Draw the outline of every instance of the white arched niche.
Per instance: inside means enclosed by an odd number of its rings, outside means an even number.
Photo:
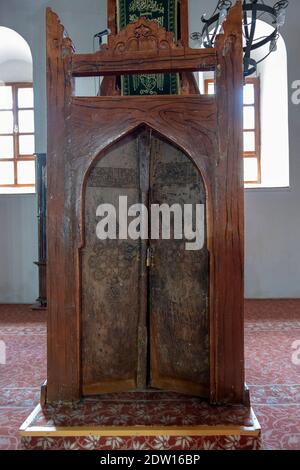
[[[31,50],[28,44],[22,36],[12,29],[0,26],[0,82],[33,82],[33,71]]]

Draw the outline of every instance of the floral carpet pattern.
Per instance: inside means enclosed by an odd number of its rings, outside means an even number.
[[[118,426],[122,427],[139,426],[211,426],[226,425],[250,427],[256,426],[252,414],[249,409],[243,406],[219,407],[212,406],[200,399],[170,392],[134,392],[105,395],[94,398],[87,398],[75,404],[56,404],[55,406],[47,405],[37,414],[31,426],[47,427],[52,426],[59,427],[86,426],[90,427],[101,426]]]
[[[277,300],[275,301],[247,301],[245,316],[246,379],[250,389],[252,405],[262,427],[263,449],[300,449],[300,367],[292,359],[294,342],[300,340],[300,300]],[[44,311],[31,311],[29,306],[19,305],[0,305],[0,342],[6,346],[6,364],[2,364],[0,354],[0,449],[16,449],[20,446],[17,430],[38,402],[40,387],[46,376],[46,315]],[[139,442],[139,448],[187,448],[192,449],[194,445],[210,449],[248,448],[247,438],[238,442],[233,442],[237,438],[230,436],[215,441],[197,442],[189,442],[190,437],[158,437],[145,438]],[[124,448],[136,445],[127,439],[115,438],[111,443],[106,437],[83,437],[79,444],[84,448]],[[197,401],[190,399],[183,405],[173,404],[184,424],[194,424],[186,421],[185,416],[199,416]],[[64,445],[71,449],[78,444],[70,437]],[[140,409],[134,408],[134,413],[140,412],[141,419],[145,419],[144,407],[140,404]],[[43,449],[54,445],[44,439],[41,443]],[[122,424],[122,405],[116,398],[116,406],[121,406],[120,420],[118,424]],[[159,419],[168,419],[162,412]],[[49,422],[53,418],[49,407]],[[156,395],[157,400],[163,400],[163,396]],[[241,416],[238,411],[236,420]],[[180,397],[174,395],[174,401]],[[29,440],[26,448],[30,448]],[[167,399],[173,399],[171,395]]]
[[[5,346],[6,363],[0,358],[0,449],[17,449],[19,445],[19,438],[17,434],[19,427],[39,401],[40,387],[45,380],[46,374],[46,316],[44,311],[32,311],[28,305],[0,305],[0,340]]]
[[[40,438],[36,437],[22,438],[23,450],[113,450],[167,450],[256,450],[260,445],[259,440],[244,436],[220,436],[216,438],[215,436],[203,437],[179,436],[180,437],[168,436],[116,437],[108,437],[88,436],[86,437],[72,437],[56,438],[46,437]]]
[[[250,390],[251,402],[262,429],[262,438],[263,448],[267,450],[300,450],[300,364],[293,363],[293,345],[296,341],[300,341],[300,300],[273,300],[257,301],[253,300],[245,302],[245,344],[246,366],[246,379]]]

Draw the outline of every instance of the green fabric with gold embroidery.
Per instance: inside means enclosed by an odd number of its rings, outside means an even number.
[[[145,17],[151,20],[155,20],[168,31],[173,32],[176,40],[178,36],[177,29],[177,23],[178,17],[177,13],[178,0],[118,0],[117,4],[118,10],[118,25],[119,31],[131,23],[135,21],[140,17]],[[178,74],[144,74],[142,75],[125,76],[121,78],[122,95],[159,95],[178,94],[179,90],[179,78]]]

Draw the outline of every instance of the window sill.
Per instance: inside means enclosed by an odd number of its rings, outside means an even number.
[[[259,185],[245,185],[244,189],[246,193],[247,192],[291,192],[291,186],[283,186],[271,187]]]
[[[36,188],[0,188],[0,197],[7,196],[17,196],[36,195]]]

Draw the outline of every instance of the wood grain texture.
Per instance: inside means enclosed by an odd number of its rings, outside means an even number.
[[[85,179],[98,156],[104,161],[103,152],[113,144],[132,132],[142,124],[147,126],[168,138],[194,158],[197,168],[201,169],[206,181],[206,187],[210,186],[210,175],[213,170],[213,163],[216,151],[216,111],[214,99],[200,96],[192,98],[183,97],[154,97],[150,100],[146,97],[85,98],[72,98],[71,105],[71,114],[68,122],[72,131],[71,137],[65,142],[69,173],[73,196],[70,208],[73,213],[73,219],[78,221],[77,229],[69,243],[75,243],[78,252],[84,244],[84,236],[85,226],[83,214],[83,207],[84,195],[83,190]],[[99,388],[100,383],[96,380],[93,384],[89,382],[84,388],[84,393],[96,392],[105,388]],[[79,271],[76,282],[78,292],[81,292],[81,277]],[[128,383],[131,389],[136,385],[132,382]],[[57,168],[56,174],[57,178],[61,177]],[[197,149],[202,149],[200,154]],[[212,161],[208,157],[212,155]],[[204,390],[203,396],[207,395]],[[197,392],[201,393],[198,387]]]
[[[116,0],[107,0],[107,6],[108,28],[110,29],[111,33],[108,37],[108,43],[110,46],[110,42],[113,36],[117,33],[116,14],[117,7],[116,6]]]
[[[212,398],[212,402],[239,402],[247,399],[244,395],[244,325],[243,321],[244,283],[244,209],[242,139],[242,96],[243,90],[241,2],[237,2],[236,6],[231,9],[229,17],[224,26],[224,35],[219,36],[216,44],[218,63],[216,74],[216,100],[218,112],[219,147],[219,155],[217,167],[217,176],[214,190],[215,206],[214,218],[216,222],[217,230],[214,238],[212,251],[214,262],[214,288],[211,301],[213,341],[216,346],[212,352],[215,356],[212,362],[216,365],[212,371],[212,381],[215,385],[213,389],[215,394]]]
[[[140,390],[148,387],[149,367],[150,360],[149,355],[149,269],[147,263],[149,243],[148,240],[140,240],[140,247],[141,251],[139,267],[140,269],[139,277],[140,281],[139,298],[139,315],[138,338],[139,349],[138,354],[137,381],[137,386]],[[139,184],[140,188],[139,195],[139,202],[149,209],[150,173],[151,169],[150,158],[151,160],[152,130],[145,128],[139,130],[137,138],[137,147],[139,166]]]
[[[174,218],[170,217],[171,223],[170,240],[150,240],[151,256],[149,306],[151,354],[151,383],[153,387],[207,397],[209,388],[209,329],[208,306],[208,284],[209,266],[206,239],[203,249],[195,251],[187,250],[185,244],[187,240],[184,235],[182,240],[175,240],[174,235]],[[201,204],[206,205],[206,194],[201,176],[191,161],[182,152],[161,139],[155,138],[151,150],[150,195],[150,205],[160,205],[166,204],[170,207],[177,203],[184,213],[185,204]]]
[[[127,196],[129,205],[142,203],[150,210],[151,204],[179,204],[183,212],[185,204],[206,204],[204,184],[195,166],[180,150],[159,137],[149,129],[141,129],[120,140],[93,167],[86,180],[84,200],[84,245],[81,251],[82,267],[82,359],[83,393],[88,395],[107,392],[132,390],[149,386],[208,397],[209,365],[208,289],[208,256],[206,245],[202,250],[195,252],[185,250],[185,240],[98,240],[96,234],[97,219],[96,212],[99,204],[112,204],[118,208],[118,196]],[[146,264],[147,246],[151,251],[151,264]]]
[[[140,240],[100,240],[96,234],[96,227],[100,219],[96,214],[99,204],[111,204],[117,209],[119,205],[119,196],[127,196],[129,205],[138,203],[140,190],[139,177],[139,164],[136,138],[126,138],[118,144],[93,167],[86,181],[84,200],[84,246],[81,251],[82,269],[81,297],[82,301],[81,313],[82,331],[82,364],[83,392],[101,393],[117,389],[125,391],[136,388],[137,364],[140,356],[138,336],[141,297],[137,294],[140,290],[141,278],[140,274],[141,246]],[[117,225],[120,219],[117,212]]]
[[[77,56],[73,54],[70,41],[63,38],[63,30],[56,15],[48,9],[47,17],[48,156],[47,160],[48,192],[47,250],[48,254],[48,379],[47,402],[80,399],[82,392],[81,336],[82,332],[81,299],[82,285],[80,251],[84,245],[85,224],[84,217],[85,185],[91,169],[115,143],[142,126],[157,132],[166,141],[173,144],[188,156],[202,176],[206,199],[207,248],[209,254],[210,377],[208,385],[211,403],[237,403],[248,402],[244,390],[243,337],[243,193],[242,160],[240,156],[242,103],[242,64],[241,3],[239,0],[228,16],[223,35],[219,37],[215,50],[208,52],[210,67],[216,66],[217,84],[217,98],[192,95],[181,96],[72,98],[72,74],[101,73],[96,61],[106,54],[111,64],[106,70],[126,73],[144,71],[145,61],[132,67],[126,60],[138,55],[125,52],[115,55],[114,37],[111,48],[94,56],[91,65],[89,56]],[[156,47],[147,65],[156,68],[162,59],[172,65],[176,50],[173,44],[166,54]],[[152,29],[157,46],[163,32]],[[185,62],[181,70],[188,73],[190,65]],[[134,25],[141,27],[141,22]],[[97,380],[91,386],[97,385]]]
[[[181,71],[190,72],[204,70],[214,70],[216,63],[216,54],[214,49],[193,49],[183,45],[180,41],[175,42],[173,34],[158,26],[157,22],[152,20],[148,20],[142,17],[138,19],[135,23],[130,24],[114,36],[110,36],[110,40],[109,45],[102,45],[100,50],[93,54],[78,54],[73,56],[72,63],[72,73],[74,77],[117,75],[146,73],[183,72]]]
[[[71,75],[69,73],[70,60],[73,52],[71,41],[64,36],[64,29],[55,13],[48,8],[46,13],[47,33],[47,124],[48,128],[47,171],[47,234],[48,274],[47,278],[48,318],[48,382],[47,399],[50,401],[58,399],[76,399],[79,395],[80,387],[79,383],[80,377],[79,367],[80,363],[79,349],[78,312],[76,308],[76,289],[74,276],[71,271],[75,269],[75,258],[76,254],[72,242],[72,234],[75,221],[70,216],[70,196],[68,184],[70,180],[65,162],[65,146],[67,129],[66,120],[70,112],[70,104],[72,89]],[[60,176],[56,177],[59,170]]]
[[[187,47],[189,46],[189,15],[188,0],[180,0],[179,4],[180,12],[180,38],[183,45]]]

